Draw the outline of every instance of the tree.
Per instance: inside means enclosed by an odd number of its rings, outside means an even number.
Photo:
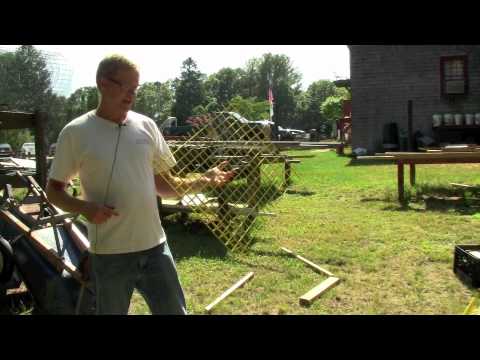
[[[321,112],[322,114],[325,118],[333,123],[334,122],[342,117],[342,111],[343,99],[340,97],[334,96],[330,96],[325,100],[321,106]]]
[[[351,98],[349,91],[345,88],[335,88],[335,94],[332,96],[330,96],[322,103],[320,108],[322,116],[329,121],[332,127],[334,123],[342,117],[343,113],[343,104],[344,100],[347,100]]]
[[[326,99],[330,96],[334,96],[337,92],[337,89],[332,81],[326,80],[320,80],[311,84],[308,88],[302,100],[302,127],[305,129],[314,128],[324,135],[328,135],[331,133],[332,123],[321,113],[321,106]]]
[[[8,108],[11,107],[11,104],[13,96],[10,85],[13,83],[14,72],[12,71],[15,55],[13,52],[8,52],[4,53],[0,53],[0,103],[7,106]]]
[[[66,116],[70,121],[97,107],[99,102],[99,95],[96,87],[83,87],[78,89],[72,94],[71,94],[66,103]]]
[[[7,103],[11,108],[29,112],[40,110],[45,111],[48,97],[52,96],[50,74],[47,69],[45,60],[42,54],[31,45],[21,45],[15,52],[13,56],[6,56],[7,63],[5,68],[7,75],[2,82],[0,93],[3,102]]]
[[[336,88],[334,96],[329,96],[321,105],[321,112],[324,117],[330,121],[334,122],[342,117],[343,111],[343,104],[344,100],[347,100],[351,98],[349,91],[345,88]]]
[[[171,80],[164,83],[156,82],[149,82],[142,84],[138,92],[135,104],[133,109],[138,112],[150,117],[158,123],[165,121],[167,117],[171,115],[174,98],[174,94]]]
[[[188,117],[193,114],[193,110],[196,106],[204,104],[206,97],[203,81],[206,76],[199,71],[195,62],[191,57],[190,57],[183,62],[182,67],[181,77],[174,82],[175,86],[175,105],[174,110],[177,118],[182,125]]]
[[[30,112],[39,111],[48,111],[50,102],[53,95],[51,87],[50,74],[47,69],[45,60],[42,54],[31,45],[22,45],[15,52],[0,54],[0,103],[6,104],[8,109]],[[28,129],[16,130],[2,131],[0,135],[0,141],[9,143],[14,149],[18,150],[23,143],[32,141],[33,137]]]
[[[241,86],[241,79],[244,72],[240,69],[224,68],[209,76],[205,82],[205,87],[206,93],[209,98],[208,103],[216,102],[219,107],[224,107],[231,99],[240,94]]]
[[[260,101],[266,100],[269,87],[269,77],[271,77],[272,89],[274,100],[274,115],[273,119],[278,125],[287,126],[291,123],[294,116],[296,107],[295,98],[300,92],[300,86],[301,76],[294,68],[289,58],[284,55],[273,55],[269,53],[264,55],[259,59],[252,59],[248,62],[242,78],[240,82],[241,86],[240,92],[243,98],[255,98]]]
[[[259,74],[258,70],[262,59],[255,58],[248,60],[245,69],[241,74],[241,78],[239,80],[240,91],[240,95],[244,98],[255,97],[260,94],[259,85],[260,87],[259,78]]]
[[[258,101],[254,98],[243,98],[239,96],[235,96],[229,103],[227,107],[230,111],[236,112],[244,117],[249,120],[255,121],[257,120],[268,119],[269,115],[269,105],[268,101]]]
[[[67,104],[68,100],[62,96],[52,95],[49,100],[48,109],[48,120],[46,132],[47,134],[47,143],[50,144],[55,143],[61,130],[69,121],[74,119],[68,118],[67,111]]]

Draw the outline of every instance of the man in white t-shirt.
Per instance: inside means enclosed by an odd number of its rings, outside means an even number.
[[[187,314],[184,296],[160,220],[157,207],[156,194],[165,197],[176,197],[178,193],[190,188],[199,190],[206,186],[221,186],[232,179],[234,173],[222,171],[224,163],[208,171],[197,180],[188,180],[173,176],[170,171],[176,162],[153,119],[131,111],[139,84],[139,73],[136,65],[121,55],[112,55],[102,60],[98,67],[96,81],[100,96],[100,104],[97,108],[71,121],[60,133],[47,187],[47,196],[52,203],[65,211],[84,215],[88,222],[89,252],[95,285],[98,314],[127,314],[133,291],[136,287],[144,297],[153,314]],[[65,190],[67,183],[75,176],[79,176],[83,199],[72,198]]]

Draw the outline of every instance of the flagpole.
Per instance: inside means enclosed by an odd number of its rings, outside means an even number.
[[[273,121],[273,98],[272,83],[272,79],[271,74],[269,74],[267,75],[268,87],[269,85],[268,92],[268,99],[270,106],[270,121]]]

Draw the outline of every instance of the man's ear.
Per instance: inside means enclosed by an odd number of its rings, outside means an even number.
[[[100,78],[97,82],[97,87],[101,92],[103,89],[106,85],[106,79],[102,77],[103,78]]]

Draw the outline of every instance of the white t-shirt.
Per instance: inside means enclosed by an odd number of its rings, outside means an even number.
[[[65,126],[61,132],[57,143],[56,154],[49,175],[52,179],[66,183],[77,175],[79,176],[83,200],[114,207],[119,216],[114,216],[101,225],[88,224],[88,232],[90,243],[90,252],[98,254],[115,254],[135,252],[149,249],[160,244],[166,240],[158,212],[154,175],[171,169],[176,162],[158,128],[152,119],[132,111],[129,112],[123,126],[97,116],[95,109],[75,119]]]

